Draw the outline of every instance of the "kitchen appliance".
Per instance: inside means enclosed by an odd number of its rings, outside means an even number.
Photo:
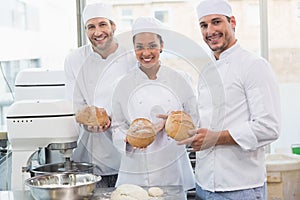
[[[14,91],[15,93],[15,102],[9,108],[7,114],[7,125],[8,139],[12,153],[12,163],[11,186],[12,190],[24,189],[24,180],[30,176],[28,172],[32,169],[34,157],[38,154],[37,165],[48,163],[47,153],[53,155],[58,158],[58,162],[63,162],[63,167],[65,171],[69,171],[72,166],[70,159],[73,149],[77,147],[78,132],[73,109],[72,102],[65,99],[65,78],[63,70],[53,70],[42,68],[30,68],[22,70],[17,74]]]
[[[21,100],[14,103],[9,107],[7,115],[7,122],[8,140],[11,146],[12,156],[12,163],[11,186],[11,190],[23,189],[23,179],[24,180],[29,177],[29,172],[31,168],[31,158],[34,153],[41,148],[46,147],[51,150],[59,150],[65,159],[64,169],[65,168],[67,172],[72,166],[70,160],[73,149],[77,147],[78,131],[78,127],[75,120],[75,115],[72,107],[72,103],[66,100]]]
[[[67,169],[67,172],[78,173],[76,172],[85,173],[93,173],[93,168],[94,170],[95,165],[91,163],[79,162],[70,162],[71,165],[69,166],[65,166],[66,164],[66,162],[62,163],[54,163],[42,165],[34,167],[30,170],[30,173],[32,177],[36,176],[43,175],[51,173],[55,173],[66,172]]]
[[[65,99],[65,76],[63,70],[52,70],[44,68],[27,68],[29,69],[24,69],[19,72],[16,77],[14,90],[15,94],[15,101],[23,100],[38,99]]]
[[[65,99],[65,75],[63,70],[43,68],[29,68],[21,70],[16,77],[14,90],[15,94],[15,101],[26,100],[33,100],[31,99],[39,100],[43,99],[50,100]],[[63,162],[64,160],[60,154],[56,151],[51,150],[45,147],[39,151],[39,155],[32,156],[34,157],[39,157],[40,163],[44,163],[46,164],[56,162]]]

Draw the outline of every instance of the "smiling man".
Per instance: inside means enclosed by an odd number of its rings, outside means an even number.
[[[121,46],[114,37],[114,33],[116,29],[116,25],[113,16],[112,6],[108,4],[98,3],[87,5],[83,11],[83,22],[85,26],[85,31],[90,43],[75,50],[68,55],[65,60],[66,87],[67,89],[66,93],[68,98],[73,101],[75,111],[81,110],[88,106],[95,106],[99,108],[104,108],[111,121],[111,100],[114,88],[120,78],[135,66],[135,60],[134,55]],[[120,163],[120,154],[112,144],[111,127],[110,120],[105,126],[87,126],[79,125],[80,134],[79,138],[78,145],[73,154],[73,160],[77,162],[88,162],[96,165],[94,173],[103,176],[99,186],[106,187],[114,187],[116,181]]]
[[[104,16],[99,15],[98,17],[95,17],[91,11],[88,11],[93,8],[86,7],[86,8],[83,13],[84,20],[86,33],[94,51],[100,55],[103,59],[105,59],[111,54],[117,50],[118,46],[118,45],[114,39],[114,33],[116,29],[116,24],[110,19],[106,17],[108,16],[102,15]],[[102,4],[100,5],[104,8],[102,8],[102,12],[109,12],[108,8]]]
[[[196,152],[196,165],[195,170],[197,199],[203,199],[226,200],[230,199],[239,200],[266,200],[266,183],[265,152],[264,147],[277,139],[280,132],[280,106],[278,85],[271,64],[264,59],[242,48],[235,37],[236,20],[232,13],[231,5],[225,0],[202,0],[197,7],[198,21],[203,39],[211,50],[212,60],[202,71],[199,79],[198,92],[198,100],[200,120],[199,128],[192,132],[196,135],[178,144],[190,144]]]

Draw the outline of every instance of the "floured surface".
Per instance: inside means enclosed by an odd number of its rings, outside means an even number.
[[[159,186],[164,192],[162,196],[160,197],[148,197],[148,200],[186,200],[186,195],[184,191],[183,190],[182,186]],[[99,200],[110,200],[111,194],[115,189],[116,188],[96,188],[95,194],[94,195],[92,199]],[[141,187],[147,191],[150,187]]]
[[[132,200],[147,200],[149,199],[148,192],[141,187],[136,185],[130,184],[125,184],[118,186],[111,194],[111,200]]]

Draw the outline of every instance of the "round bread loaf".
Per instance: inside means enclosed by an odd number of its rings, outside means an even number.
[[[125,184],[118,186],[111,194],[110,200],[148,200],[149,198],[147,191],[145,190],[141,187],[136,185],[130,184]]]
[[[168,117],[165,124],[165,130],[168,136],[176,140],[176,141],[180,141],[188,138],[191,137],[188,133],[189,130],[195,129],[195,126],[192,119],[190,115],[183,111],[173,111]]]
[[[110,119],[109,118],[104,108],[99,108],[95,106],[88,106],[80,110],[76,115],[76,120],[78,123],[90,126],[104,126],[108,124]]]
[[[151,144],[154,140],[156,135],[155,132],[152,122],[147,119],[143,118],[136,118],[131,124],[127,132],[126,136],[128,143],[132,145],[134,147],[140,148],[144,148]]]

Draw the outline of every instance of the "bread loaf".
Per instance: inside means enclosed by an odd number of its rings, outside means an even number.
[[[155,132],[152,122],[147,119],[143,118],[136,118],[131,124],[128,131],[127,132],[126,136],[128,143],[132,145],[134,147],[140,148],[144,148],[151,144],[154,141],[156,133]]]
[[[80,110],[76,115],[76,120],[78,123],[90,126],[104,126],[108,124],[110,119],[109,118],[104,108],[99,108],[95,106],[88,106]]]
[[[189,130],[195,129],[195,126],[191,117],[191,116],[183,111],[173,111],[168,117],[165,124],[165,130],[168,136],[176,140],[176,141],[180,141],[189,138],[190,136],[188,133]]]

